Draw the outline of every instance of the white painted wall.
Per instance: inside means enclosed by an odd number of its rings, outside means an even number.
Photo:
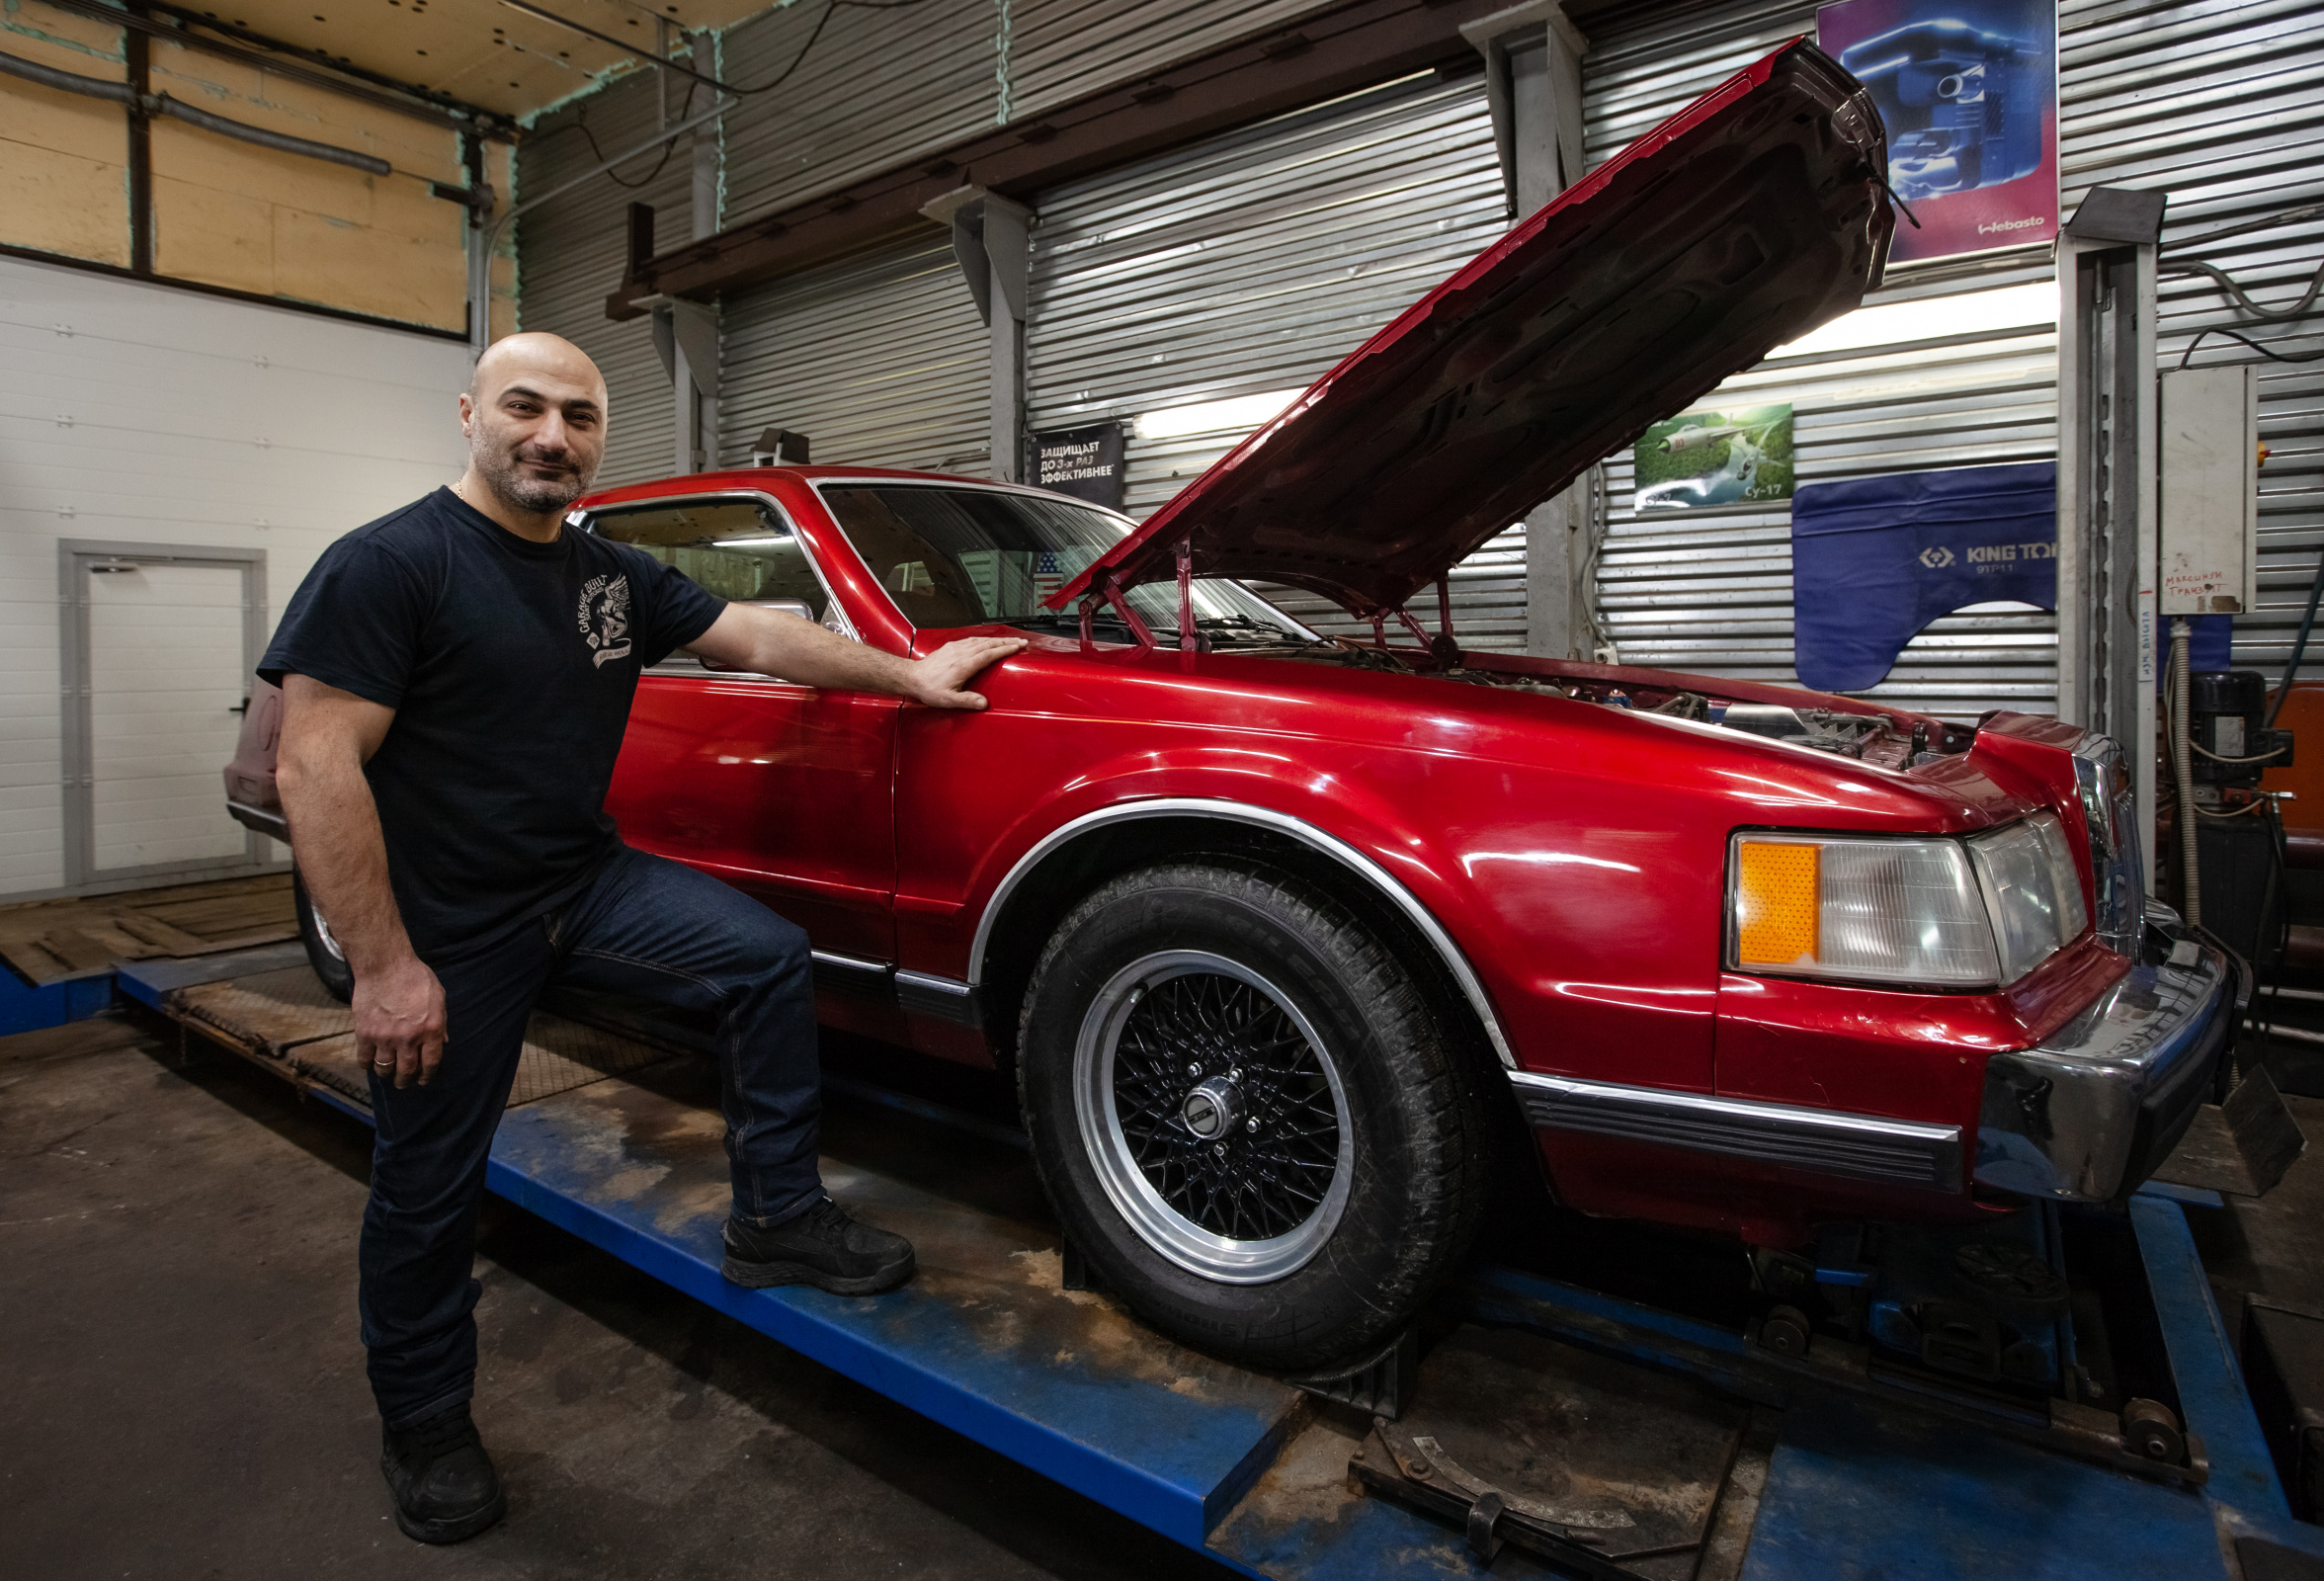
[[[338,537],[456,476],[465,460],[455,405],[468,374],[467,349],[458,343],[0,257],[0,897],[52,891],[63,883],[57,542],[61,538],[263,548],[267,552],[267,628],[321,550]]]

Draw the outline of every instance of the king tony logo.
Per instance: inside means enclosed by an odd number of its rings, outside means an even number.
[[[632,651],[628,633],[630,592],[625,575],[593,577],[582,587],[578,610],[578,626],[587,644],[593,651],[593,664],[602,667],[607,661],[625,657]]]
[[[1918,557],[1924,566],[1931,569],[1942,569],[1952,564],[1955,558],[1954,553],[1949,547],[1938,545],[1924,550]]]

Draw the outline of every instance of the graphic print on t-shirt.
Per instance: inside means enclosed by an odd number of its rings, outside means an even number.
[[[597,576],[584,583],[579,603],[579,627],[594,654],[593,661],[597,666],[628,655],[632,648],[628,637],[629,588],[625,574],[613,577]]]

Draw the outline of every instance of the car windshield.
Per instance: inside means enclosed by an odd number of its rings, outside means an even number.
[[[1078,628],[1078,613],[1050,611],[1041,603],[1123,538],[1129,529],[1120,518],[1061,498],[998,490],[896,483],[822,485],[822,498],[869,568],[916,628],[947,628],[988,624]],[[1262,642],[1312,641],[1313,632],[1235,582],[1207,577],[1193,583],[1197,627],[1213,640]],[[1177,586],[1157,583],[1131,589],[1128,601],[1158,636],[1175,640],[1179,619]],[[1107,610],[1099,619],[1120,630],[1120,619]]]

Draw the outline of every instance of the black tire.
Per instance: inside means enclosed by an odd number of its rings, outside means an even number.
[[[1058,926],[1034,972],[1023,1009],[1018,1081],[1033,1156],[1064,1232],[1107,1286],[1164,1334],[1249,1367],[1294,1373],[1362,1360],[1393,1341],[1469,1249],[1488,1178],[1486,1130],[1472,1082],[1425,996],[1391,952],[1326,891],[1294,875],[1231,858],[1156,865],[1113,880],[1086,897]]]
[[[311,966],[327,992],[342,1003],[351,1002],[354,988],[354,973],[312,903],[301,874],[294,863],[292,871],[294,904],[299,938]]]

